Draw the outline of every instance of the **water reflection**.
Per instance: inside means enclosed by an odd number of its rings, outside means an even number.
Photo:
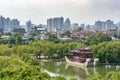
[[[109,66],[111,65],[107,66],[109,65],[104,66],[92,67],[78,67],[72,66],[68,64],[65,62],[41,62],[41,66],[42,68],[54,73],[59,74],[62,76],[66,77],[68,79],[71,77],[75,77],[79,79],[77,80],[83,80],[90,76],[95,74],[99,74],[104,77],[105,77],[106,74],[110,71],[120,71],[120,66]]]
[[[116,70],[117,72],[120,68],[120,65],[116,65]]]
[[[79,66],[80,67],[76,66],[78,67],[75,66],[73,67],[76,72],[78,71],[82,71],[82,69],[87,77],[89,75],[88,68],[87,67],[83,67]],[[72,65],[71,65],[67,63],[66,62],[65,70],[67,70],[69,66],[74,66]]]

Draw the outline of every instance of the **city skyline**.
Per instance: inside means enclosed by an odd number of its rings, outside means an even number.
[[[95,21],[94,25],[84,24],[72,23],[71,25],[71,22],[69,18],[65,19],[63,17],[59,17],[49,18],[47,20],[47,25],[41,25],[43,24],[38,25],[37,23],[37,25],[33,24],[32,23],[30,20],[26,22],[26,25],[20,25],[20,21],[17,19],[12,19],[8,17],[7,18],[3,16],[1,16],[0,19],[0,32],[3,33],[4,31],[9,32],[23,32],[24,34],[25,30],[26,30],[28,34],[32,31],[36,30],[39,34],[38,28],[40,30],[42,29],[38,27],[44,27],[44,31],[45,29],[49,32],[53,32],[64,31],[68,31],[77,29],[81,29],[80,28],[86,31],[101,31],[114,30],[118,30],[116,29],[120,30],[120,23],[119,21],[116,25],[114,22],[114,21],[109,20],[103,21],[97,20],[99,21]]]
[[[38,24],[46,24],[47,22],[47,18],[56,17],[60,17],[69,18],[73,23],[77,23],[94,24],[94,21],[101,20],[103,21],[108,20],[110,19],[114,21],[115,23],[120,21],[120,15],[119,17],[120,11],[119,12],[120,6],[120,4],[119,6],[120,1],[118,0],[84,0],[4,0],[0,2],[0,14],[4,16],[10,16],[8,17],[19,19],[21,22],[21,24],[26,24],[24,23],[28,20],[31,20],[33,23]]]

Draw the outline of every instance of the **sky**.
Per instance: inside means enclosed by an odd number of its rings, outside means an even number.
[[[21,20],[21,24],[25,24],[26,21],[30,20],[35,24],[46,24],[47,22],[47,18],[60,17],[68,18],[70,19],[72,23],[77,23],[82,24],[80,23],[91,24],[95,24],[93,23],[97,20],[102,20],[104,21],[110,19],[116,22],[119,22],[120,20],[120,4],[119,6],[120,0],[0,0],[0,15],[3,15],[4,17],[17,18],[20,22]]]

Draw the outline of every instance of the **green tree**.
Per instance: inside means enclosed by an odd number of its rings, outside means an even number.
[[[16,39],[15,43],[19,45],[23,44],[22,43],[22,36],[21,35],[17,35],[16,37],[15,35]]]
[[[71,36],[71,32],[69,31],[67,31],[63,33],[62,32],[61,37],[67,36],[68,37],[70,37]]]
[[[99,43],[101,44],[91,46],[92,49],[94,54],[94,57],[99,57],[100,61],[100,62],[105,63],[107,62],[112,63],[120,63],[119,57],[120,59],[119,55],[120,57],[120,43],[118,42],[102,42],[104,43]]]
[[[13,36],[9,38],[9,44],[15,44],[15,38]]]
[[[107,35],[103,33],[101,33],[97,35],[92,35],[90,36],[85,40],[85,44],[88,45],[92,45],[96,44],[96,45],[102,42],[109,41],[113,40],[111,39],[112,38]]]

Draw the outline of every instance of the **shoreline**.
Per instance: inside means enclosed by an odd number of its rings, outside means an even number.
[[[38,60],[46,62],[49,61],[57,62],[64,61],[65,63],[65,59],[38,59]]]
[[[52,61],[55,62],[62,62],[60,61],[65,62],[66,62],[65,59],[38,59],[39,61],[46,62]],[[98,66],[105,65],[116,66],[120,66],[120,63],[98,63]]]

